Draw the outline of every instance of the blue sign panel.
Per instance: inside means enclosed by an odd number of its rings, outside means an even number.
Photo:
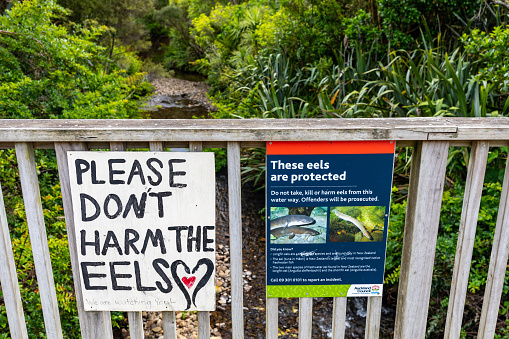
[[[381,295],[383,282],[395,143],[391,141],[367,141],[363,142],[268,142],[267,147],[267,178],[266,183],[267,199],[267,297],[336,297]]]

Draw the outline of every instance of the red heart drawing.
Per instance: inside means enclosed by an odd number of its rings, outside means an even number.
[[[191,288],[193,285],[196,279],[195,275],[190,277],[182,277],[181,279],[184,284],[189,288]]]

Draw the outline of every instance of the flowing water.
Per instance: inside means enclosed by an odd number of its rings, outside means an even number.
[[[209,118],[208,113],[213,107],[206,103],[205,93],[208,87],[204,82],[206,79],[201,75],[196,73],[176,72],[172,78],[156,78],[151,81],[156,88],[156,93],[166,93],[164,94],[155,94],[148,100],[147,107],[144,117],[154,119],[180,119]]]
[[[178,95],[168,96],[170,95],[158,95],[151,98],[151,105],[160,106],[156,108],[153,108],[145,112],[145,117],[153,119],[184,119],[203,118],[207,118],[209,111],[207,107],[200,103],[184,96]]]

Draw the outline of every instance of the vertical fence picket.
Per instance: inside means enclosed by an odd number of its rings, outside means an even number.
[[[298,339],[312,339],[312,312],[313,298],[299,298],[299,322]]]
[[[471,263],[480,204],[489,148],[489,143],[484,141],[479,142],[473,142],[469,162],[459,231],[455,259],[446,323],[444,334],[444,338],[449,339],[459,338],[461,333],[461,328]]]
[[[144,337],[143,323],[142,312],[138,311],[130,311],[132,312],[127,312],[128,316],[130,339],[143,339]],[[121,142],[110,142],[110,151],[125,151],[126,147],[125,143]]]
[[[28,227],[29,231],[40,296],[43,312],[46,333],[49,338],[63,338],[60,321],[54,281],[43,213],[42,205],[36,168],[34,151],[32,144],[26,143],[16,143],[15,147],[18,164]]]
[[[228,142],[227,146],[228,168],[229,223],[230,237],[230,249],[232,305],[231,307],[232,315],[232,335],[234,339],[243,338],[244,334],[243,299],[243,279],[242,275],[243,271],[242,252],[242,228],[241,205],[241,187],[240,164],[240,144],[237,142]]]
[[[480,321],[478,333],[478,338],[492,338],[494,337],[501,297],[504,284],[504,280],[507,268],[507,264],[509,252],[508,242],[509,236],[509,161],[507,161],[499,207],[491,255]]]
[[[396,312],[395,338],[421,338],[425,336],[436,244],[448,152],[449,141],[419,141],[412,154],[412,159],[407,210],[405,224],[397,307]]]
[[[17,278],[15,262],[12,247],[7,220],[3,196],[2,190],[0,184],[0,283],[6,309],[11,337],[15,339],[23,339],[28,338],[20,291]]]
[[[382,296],[376,296],[372,297],[368,297],[367,306],[367,312],[365,334],[365,339],[378,339],[379,337],[381,316],[382,300]]]
[[[278,298],[266,298],[266,338],[271,339],[277,339],[278,335]]]
[[[208,339],[210,336],[210,316],[209,312],[205,311],[199,311],[198,314],[198,329],[199,339]],[[203,151],[203,147],[201,142],[189,142],[189,151],[192,152],[201,152]]]
[[[85,311],[84,307],[79,264],[78,261],[78,251],[76,243],[76,231],[74,221],[74,215],[72,201],[72,197],[70,191],[70,183],[67,151],[83,151],[87,150],[85,143],[55,143],[55,150],[58,167],[66,225],[73,277],[75,291],[80,325],[81,334],[83,339],[95,339],[100,338],[109,339],[113,338],[111,319],[110,312]]]
[[[332,339],[345,339],[346,322],[347,302],[347,297],[333,297],[333,305],[332,328]]]
[[[135,339],[140,339],[144,338],[142,312],[138,311],[129,311],[131,312],[127,312],[128,316],[129,328],[129,332],[130,338]]]
[[[163,311],[162,314],[163,327],[163,331],[165,339],[177,339],[176,330],[176,319],[174,311]],[[149,142],[150,151],[156,152],[160,152],[164,151],[163,143],[159,141]]]
[[[177,338],[176,331],[176,319],[175,312],[173,311],[163,311],[162,314],[163,328],[164,338],[167,339],[175,339]]]

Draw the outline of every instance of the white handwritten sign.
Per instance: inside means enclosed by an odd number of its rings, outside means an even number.
[[[176,311],[188,310],[211,311],[215,310],[215,182],[213,153],[135,152],[72,152],[68,153],[71,188],[82,291],[86,310],[151,311],[171,310]]]

